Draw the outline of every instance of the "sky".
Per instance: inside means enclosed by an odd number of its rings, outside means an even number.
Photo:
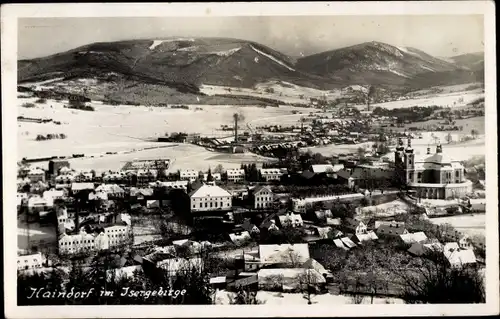
[[[162,39],[162,37],[227,37],[253,41],[261,43],[288,55],[297,57],[371,41],[378,41],[397,46],[405,46],[417,48],[435,56],[444,57],[483,51],[484,24],[482,15],[456,15],[356,16],[347,16],[277,16],[233,17],[156,17],[149,18],[137,17],[101,18],[23,18],[18,20],[18,59],[41,57],[75,48],[89,43],[98,42],[140,39]]]

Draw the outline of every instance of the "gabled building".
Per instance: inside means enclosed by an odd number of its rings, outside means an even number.
[[[279,221],[282,228],[289,227],[294,227],[292,228],[301,227],[305,224],[304,223],[300,214],[295,214],[292,212],[288,212],[287,214],[278,216]]]
[[[181,170],[180,173],[180,179],[182,180],[186,180],[192,182],[193,182],[199,178],[199,172],[195,170],[189,169],[191,170]]]
[[[254,202],[254,208],[257,209],[267,209],[271,208],[274,201],[274,194],[270,187],[266,186],[258,186],[253,190]]]
[[[405,235],[409,233],[407,229],[405,227],[401,227],[398,225],[392,226],[394,225],[382,225],[377,228],[376,232],[379,237],[390,237],[397,238],[401,236],[401,235]]]
[[[207,212],[224,211],[228,211],[232,209],[232,196],[229,192],[222,188],[218,186],[212,185],[203,185],[197,189],[193,190],[189,195],[191,212]]]
[[[259,245],[259,257],[260,261],[263,265],[292,266],[297,266],[301,265],[310,259],[309,248],[309,244],[282,244],[280,245]]]
[[[17,270],[20,271],[27,271],[42,268],[43,266],[43,257],[41,253],[37,253],[35,254],[18,256],[17,259]]]
[[[287,174],[287,169],[283,168],[263,168],[259,170],[260,174],[262,177],[266,182],[275,181],[280,181],[282,176],[286,174]]]
[[[361,221],[357,219],[351,218],[345,218],[343,222],[343,226],[347,231],[356,235],[366,234],[367,232],[367,225],[365,224]]]
[[[226,170],[227,180],[230,182],[240,182],[245,180],[245,173],[244,169],[228,169]]]

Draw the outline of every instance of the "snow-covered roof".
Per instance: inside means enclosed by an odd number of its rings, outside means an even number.
[[[308,244],[283,244],[279,245],[278,244],[274,245],[259,245],[259,252],[260,260],[264,263],[294,263],[296,262],[303,263],[310,258],[309,252],[309,248]]]
[[[297,279],[301,276],[306,275],[311,276],[311,282],[318,283],[325,283],[326,279],[318,271],[314,269],[292,268],[268,268],[270,269],[264,268],[266,269],[260,269],[257,274],[259,279],[272,278],[280,277],[287,278]]]
[[[404,243],[409,244],[425,242],[428,239],[424,232],[415,232],[417,233],[413,233],[401,234],[400,237]]]
[[[227,191],[220,187],[215,185],[208,185],[204,184],[202,186],[190,193],[190,197],[193,198],[215,197],[231,197],[231,194]]]
[[[359,234],[355,235],[358,241],[361,242],[369,241],[373,240],[377,240],[378,238],[376,234],[372,231],[370,231],[365,234]]]
[[[90,189],[88,190],[93,190],[94,188],[94,184],[92,183],[72,183],[71,188],[74,191],[85,190]]]

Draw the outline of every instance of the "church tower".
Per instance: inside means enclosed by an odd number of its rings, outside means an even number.
[[[398,145],[396,148],[394,156],[395,156],[395,169],[396,179],[399,180],[399,183],[406,183],[405,159],[403,141],[400,137],[398,141]]]
[[[404,164],[406,176],[406,181],[409,183],[414,182],[415,159],[415,156],[414,151],[411,146],[411,138],[408,138],[407,142],[407,146],[404,153]]]

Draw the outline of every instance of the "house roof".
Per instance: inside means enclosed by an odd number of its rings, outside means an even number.
[[[378,227],[376,231],[379,235],[389,234],[394,235],[402,235],[406,230],[407,232],[406,228],[396,225],[396,227],[392,227],[392,225],[382,225]]]
[[[71,188],[74,191],[85,190],[90,189],[88,190],[93,190],[94,188],[94,184],[92,183],[72,183]]]
[[[259,252],[260,260],[264,263],[283,263],[298,262],[302,263],[306,261],[310,258],[309,252],[309,248],[308,244],[283,244],[279,245],[259,245]]]
[[[374,228],[376,229],[383,225],[388,226],[392,225],[392,227],[399,227],[404,228],[405,226],[405,222],[399,222],[392,220],[394,221],[375,221],[375,223]]]
[[[190,259],[180,258],[168,258],[170,259],[165,259],[158,262],[156,264],[157,267],[164,269],[171,273],[176,273],[180,271],[189,267],[201,267],[202,263],[202,262],[201,258],[194,258]]]
[[[352,240],[347,237],[344,237],[340,238],[340,239],[344,245],[348,247],[349,249],[352,248],[353,248],[357,246]]]
[[[346,250],[349,250],[349,248],[343,243],[341,239],[334,239],[333,241],[335,245],[339,248]]]
[[[372,231],[370,231],[365,234],[359,234],[355,235],[356,239],[360,242],[370,241],[373,240],[377,240],[378,238],[376,234]]]
[[[189,195],[192,198],[217,197],[231,197],[230,193],[224,189],[218,186],[214,185],[207,185],[205,184],[203,185],[197,189],[192,191]]]
[[[302,268],[304,268],[313,269],[317,271],[321,274],[323,275],[329,273],[324,266],[314,259],[313,258],[309,258],[302,266]]]
[[[424,232],[417,232],[415,233],[401,234],[400,237],[404,243],[408,244],[425,242],[428,239]]]
[[[250,234],[248,231],[244,231],[240,233],[230,233],[229,236],[232,242],[235,243],[239,243],[243,241],[248,240],[251,238]]]
[[[254,188],[254,195],[255,195],[264,190],[269,192],[272,193],[273,193],[273,192],[269,186],[265,185],[259,185]]]
[[[476,258],[474,253],[472,249],[465,249],[455,248],[459,245],[455,243],[446,243],[444,250],[444,254],[452,266],[460,266],[462,265],[476,263]]]
[[[303,223],[303,221],[301,215],[299,214],[287,213],[289,214],[278,216],[281,225],[284,225],[290,223]]]
[[[316,165],[311,165],[311,170],[313,173],[317,173],[334,172],[334,168],[333,165],[329,164],[314,164]]]
[[[351,218],[345,218],[344,221],[344,225],[347,227],[355,228],[359,226],[360,224],[364,224],[360,220]]]

